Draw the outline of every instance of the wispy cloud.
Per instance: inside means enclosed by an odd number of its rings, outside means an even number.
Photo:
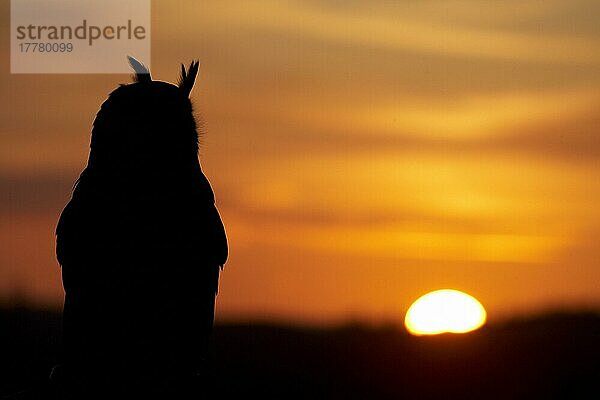
[[[228,7],[211,3],[201,8],[210,18],[213,26],[223,25],[235,29],[272,30],[284,35],[299,35],[320,40],[327,40],[348,46],[370,46],[419,52],[532,62],[598,65],[600,58],[596,51],[600,42],[598,38],[583,37],[566,33],[546,32],[542,35],[535,31],[529,32],[512,31],[498,27],[491,29],[482,24],[478,27],[463,25],[438,19],[427,18],[427,14],[414,12],[410,9],[397,9],[395,13],[383,15],[378,13],[346,14],[326,8],[305,7],[301,3],[265,0],[257,2],[240,2]],[[430,7],[430,11],[436,11],[435,7]],[[476,10],[477,5],[470,5]]]

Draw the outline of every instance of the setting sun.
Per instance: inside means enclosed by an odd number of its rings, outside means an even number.
[[[428,293],[415,301],[407,311],[405,319],[405,326],[410,333],[416,335],[432,335],[444,333],[463,333],[475,330],[482,326],[486,320],[486,311],[479,301],[473,297],[467,294],[456,290],[447,289],[443,289]]]

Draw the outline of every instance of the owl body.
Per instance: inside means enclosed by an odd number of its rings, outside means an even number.
[[[63,285],[65,290],[64,323],[65,365],[75,391],[86,391],[91,386],[110,390],[155,391],[160,387],[192,375],[201,368],[214,318],[214,308],[220,270],[227,259],[228,249],[225,230],[215,204],[214,193],[200,166],[198,158],[198,134],[189,97],[191,73],[195,79],[198,65],[193,63],[188,71],[183,70],[179,86],[151,79],[138,73],[135,83],[121,86],[111,93],[100,109],[94,123],[88,163],[75,185],[72,198],[63,211],[57,226],[57,257],[62,269]]]

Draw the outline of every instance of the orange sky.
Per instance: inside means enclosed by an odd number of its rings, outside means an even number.
[[[600,231],[599,195],[600,115],[600,3],[593,1],[551,0],[540,2],[469,0],[408,1],[189,1],[153,1],[151,66],[154,78],[176,82],[179,62],[201,58],[201,77],[192,97],[207,129],[200,148],[203,167],[214,187],[230,239],[231,257],[222,279],[217,311],[221,319],[282,319],[306,322],[335,322],[349,318],[400,321],[411,302],[429,290],[456,288],[476,296],[487,309],[490,319],[554,307],[596,306],[600,304],[600,249],[595,240]],[[10,75],[9,70],[9,30],[8,1],[2,1],[0,25],[0,284],[0,298],[24,296],[37,303],[60,305],[62,298],[59,270],[54,257],[53,226],[87,157],[91,122],[101,102],[114,87],[131,79],[124,75]]]

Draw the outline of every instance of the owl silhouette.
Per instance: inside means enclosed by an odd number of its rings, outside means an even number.
[[[199,132],[189,96],[198,75],[199,61],[192,62],[187,69],[182,63],[180,80],[177,85],[152,79],[149,69],[130,56],[129,61],[135,72],[132,83],[121,85],[111,92],[100,108],[93,123],[88,163],[75,183],[71,199],[63,210],[57,225],[57,258],[61,266],[65,298],[63,318],[64,361],[63,366],[64,392],[74,398],[111,398],[116,393],[139,398],[189,386],[206,367],[205,361],[209,336],[213,325],[219,274],[229,255],[225,229],[215,204],[215,197],[210,184],[202,170],[199,158]]]

